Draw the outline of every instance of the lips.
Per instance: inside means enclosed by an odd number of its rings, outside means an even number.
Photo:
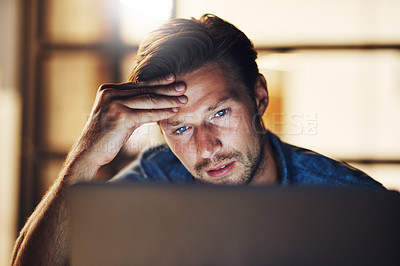
[[[226,175],[230,173],[234,167],[235,163],[235,161],[228,163],[219,165],[219,166],[214,167],[207,170],[207,174],[212,177],[215,178],[221,177]]]

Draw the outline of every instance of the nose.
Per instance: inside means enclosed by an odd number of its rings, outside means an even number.
[[[216,152],[221,149],[222,145],[222,143],[218,137],[218,132],[214,131],[212,127],[213,126],[203,126],[201,127],[197,127],[196,130],[195,134],[195,138],[197,149],[197,153],[199,157],[204,158],[210,158]]]

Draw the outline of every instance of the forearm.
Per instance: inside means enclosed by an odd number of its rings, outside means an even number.
[[[89,177],[94,175],[96,171],[96,167],[89,167],[89,164],[84,161],[75,160],[67,160],[66,165],[55,183],[43,198],[30,217],[21,231],[15,245],[11,265],[65,265],[68,261],[68,247],[69,239],[68,210],[66,204],[66,198],[67,188],[71,185],[82,180],[81,176]]]
[[[68,257],[67,253],[68,249],[68,232],[66,203],[65,199],[66,193],[65,184],[59,179],[53,186],[37,207],[21,231],[15,245],[12,260],[12,265],[62,265],[66,263]]]
[[[140,83],[106,84],[100,86],[91,114],[81,136],[74,146],[59,177],[53,186],[39,204],[21,231],[15,246],[12,261],[12,265],[62,265],[67,263],[68,257],[68,238],[69,232],[66,202],[66,193],[68,186],[81,181],[91,181],[99,168],[113,160],[134,130],[144,123],[156,122],[170,118],[177,114],[177,108],[185,104],[179,98],[184,97],[185,87],[183,83],[175,83],[175,76],[168,75],[154,80]]]

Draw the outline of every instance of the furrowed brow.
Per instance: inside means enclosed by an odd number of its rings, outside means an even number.
[[[210,112],[218,108],[218,107],[231,100],[235,100],[237,98],[230,96],[220,99],[216,104],[215,104],[211,106],[207,107],[206,112]],[[161,122],[161,125],[167,127],[174,127],[185,123],[181,120],[177,120],[175,121],[167,121]]]
[[[220,106],[229,101],[232,100],[232,97],[226,97],[222,99],[218,101],[219,102],[214,105],[208,107],[206,111],[208,112],[212,111],[216,109]]]
[[[167,127],[174,127],[179,125],[183,123],[181,120],[176,120],[178,121],[166,122],[168,121],[162,122],[161,121],[161,125]]]

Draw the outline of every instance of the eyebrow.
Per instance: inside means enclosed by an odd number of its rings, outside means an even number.
[[[232,97],[228,96],[230,97],[225,97],[219,100],[218,103],[217,103],[214,105],[208,107],[206,111],[207,112],[213,111],[213,110],[217,109],[217,108],[230,100],[232,100]]]
[[[213,105],[208,107],[206,110],[206,112],[210,112],[216,109],[220,106],[231,100],[235,100],[235,97],[229,96],[227,97],[225,97],[219,100],[218,101],[217,103]],[[183,123],[183,121],[181,120],[176,120],[178,121],[168,122],[163,122],[162,125],[169,126],[169,127],[173,127]]]

